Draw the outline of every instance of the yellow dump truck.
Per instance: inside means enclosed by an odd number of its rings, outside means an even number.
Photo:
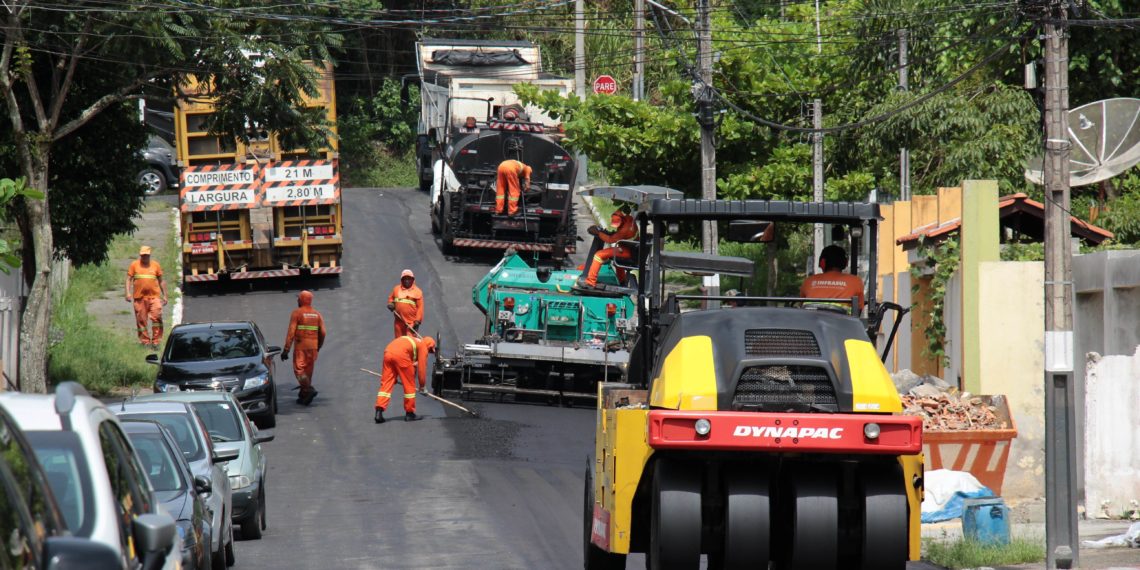
[[[175,110],[175,140],[181,175],[180,204],[184,281],[188,283],[310,275],[339,275],[343,269],[343,231],[342,208],[335,136],[315,155],[304,149],[286,149],[272,132],[262,133],[247,145],[229,136],[209,133],[210,118],[216,110],[205,81],[195,81],[184,87]],[[322,69],[317,97],[304,97],[304,106],[323,108],[335,134],[335,86],[331,65]]]

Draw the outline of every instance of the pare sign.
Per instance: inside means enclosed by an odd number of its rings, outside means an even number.
[[[597,77],[593,83],[593,92],[597,94],[614,95],[618,89],[617,81],[611,75],[602,75]]]

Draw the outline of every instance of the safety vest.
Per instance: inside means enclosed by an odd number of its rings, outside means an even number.
[[[412,357],[413,361],[418,361],[418,342],[411,336],[406,335],[400,338],[407,339],[411,343],[412,349]]]

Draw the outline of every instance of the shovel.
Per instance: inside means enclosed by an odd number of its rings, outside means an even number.
[[[431,393],[425,391],[420,393],[444,404],[454,407],[474,417],[480,417],[477,413],[467,408]],[[374,371],[362,368],[359,370],[377,377],[382,377],[382,375]]]

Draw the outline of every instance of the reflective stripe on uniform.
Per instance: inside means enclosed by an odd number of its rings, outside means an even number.
[[[297,325],[297,330],[305,330],[318,331],[319,327],[318,326],[308,325]]]
[[[391,396],[391,394],[387,392],[382,391],[378,391],[377,396],[380,397],[384,397],[386,398]]]
[[[133,276],[133,279],[157,279],[157,275],[145,274],[137,274]]]
[[[410,336],[405,335],[405,336],[401,337],[407,339],[411,343],[413,351],[413,361],[417,360],[418,354],[418,345],[415,339]]]
[[[406,393],[403,395],[404,399],[414,399],[415,397],[415,393],[413,392],[411,393]]]
[[[396,303],[416,304],[418,302],[417,301],[413,299],[402,298],[398,298],[393,301]]]

